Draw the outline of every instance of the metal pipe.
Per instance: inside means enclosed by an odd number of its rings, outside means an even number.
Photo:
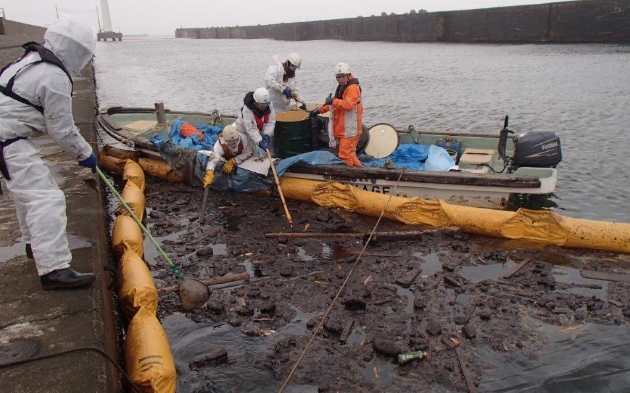
[[[156,102],[155,105],[157,120],[158,125],[164,125],[166,124],[166,120],[164,107],[164,103],[162,102]]]

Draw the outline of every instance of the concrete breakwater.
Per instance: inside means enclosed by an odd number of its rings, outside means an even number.
[[[264,38],[282,40],[326,40],[414,42],[495,43],[630,43],[630,0],[585,0],[568,2],[444,12],[416,12],[399,15],[386,15],[330,20],[250,26],[191,28],[180,28],[175,31],[176,38],[221,39],[235,38],[240,39],[257,39]]]

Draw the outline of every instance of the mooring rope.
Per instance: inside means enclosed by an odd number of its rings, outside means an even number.
[[[381,212],[379,217],[363,247],[356,259],[334,298],[322,319],[314,330],[312,335],[300,356],[282,385],[278,393],[282,393],[286,387],[306,354],[330,313],[333,307],[343,291],[351,276],[362,257],[366,249],[374,235],[383,216],[397,188],[406,168],[404,166],[391,193]]]

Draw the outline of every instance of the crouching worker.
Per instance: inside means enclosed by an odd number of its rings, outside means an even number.
[[[254,145],[244,134],[240,134],[234,125],[227,125],[218,137],[217,141],[214,145],[210,158],[206,167],[206,173],[204,179],[204,188],[209,187],[214,180],[214,171],[219,162],[225,162],[222,172],[226,175],[232,175],[237,165],[251,157],[254,152]]]
[[[92,57],[96,41],[95,31],[88,25],[78,19],[62,17],[50,26],[45,33],[45,46],[33,42],[23,45],[26,50],[24,56],[0,70],[0,169],[13,198],[27,256],[34,259],[43,289],[48,290],[88,286],[96,279],[93,273],[82,274],[70,269],[72,257],[69,247],[66,230],[67,221],[65,196],[56,184],[49,170],[39,156],[39,148],[29,139],[46,133],[82,166],[96,172],[96,159],[91,147],[80,134],[74,123],[72,112],[72,78],[80,72]]]

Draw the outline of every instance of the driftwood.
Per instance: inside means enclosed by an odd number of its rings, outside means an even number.
[[[228,361],[228,354],[225,348],[221,348],[213,353],[200,359],[195,360],[188,364],[191,370],[196,370],[208,366],[216,366],[220,364],[227,363]]]
[[[510,278],[519,271],[526,265],[531,261],[528,259],[524,261],[523,261],[518,265],[516,266],[510,271],[501,278],[507,279]]]
[[[204,284],[208,286],[218,285],[237,281],[244,280],[249,280],[250,278],[249,273],[244,272],[238,274],[230,275],[216,278],[201,280],[200,281]],[[161,293],[179,292],[179,285],[175,285],[171,286],[165,287],[159,290],[160,294]]]
[[[474,383],[472,375],[470,371],[466,366],[464,362],[463,356],[459,347],[457,346],[455,349],[456,354],[469,392],[472,393],[477,393],[478,391]]]
[[[330,233],[324,232],[302,233],[290,233],[282,232],[280,233],[266,233],[264,237],[271,238],[326,238],[349,237],[355,237],[366,238],[370,236],[370,232],[344,232]],[[399,239],[414,238],[423,235],[435,233],[460,232],[459,228],[450,227],[433,229],[424,230],[402,231],[394,231],[374,232],[374,238],[379,239],[391,239],[395,240]]]
[[[630,282],[630,275],[627,274],[613,273],[594,271],[581,270],[580,275],[585,278],[592,279],[611,281],[620,282]]]
[[[354,323],[354,319],[350,318],[346,323],[339,340],[341,343],[345,343],[351,331],[352,327]]]

